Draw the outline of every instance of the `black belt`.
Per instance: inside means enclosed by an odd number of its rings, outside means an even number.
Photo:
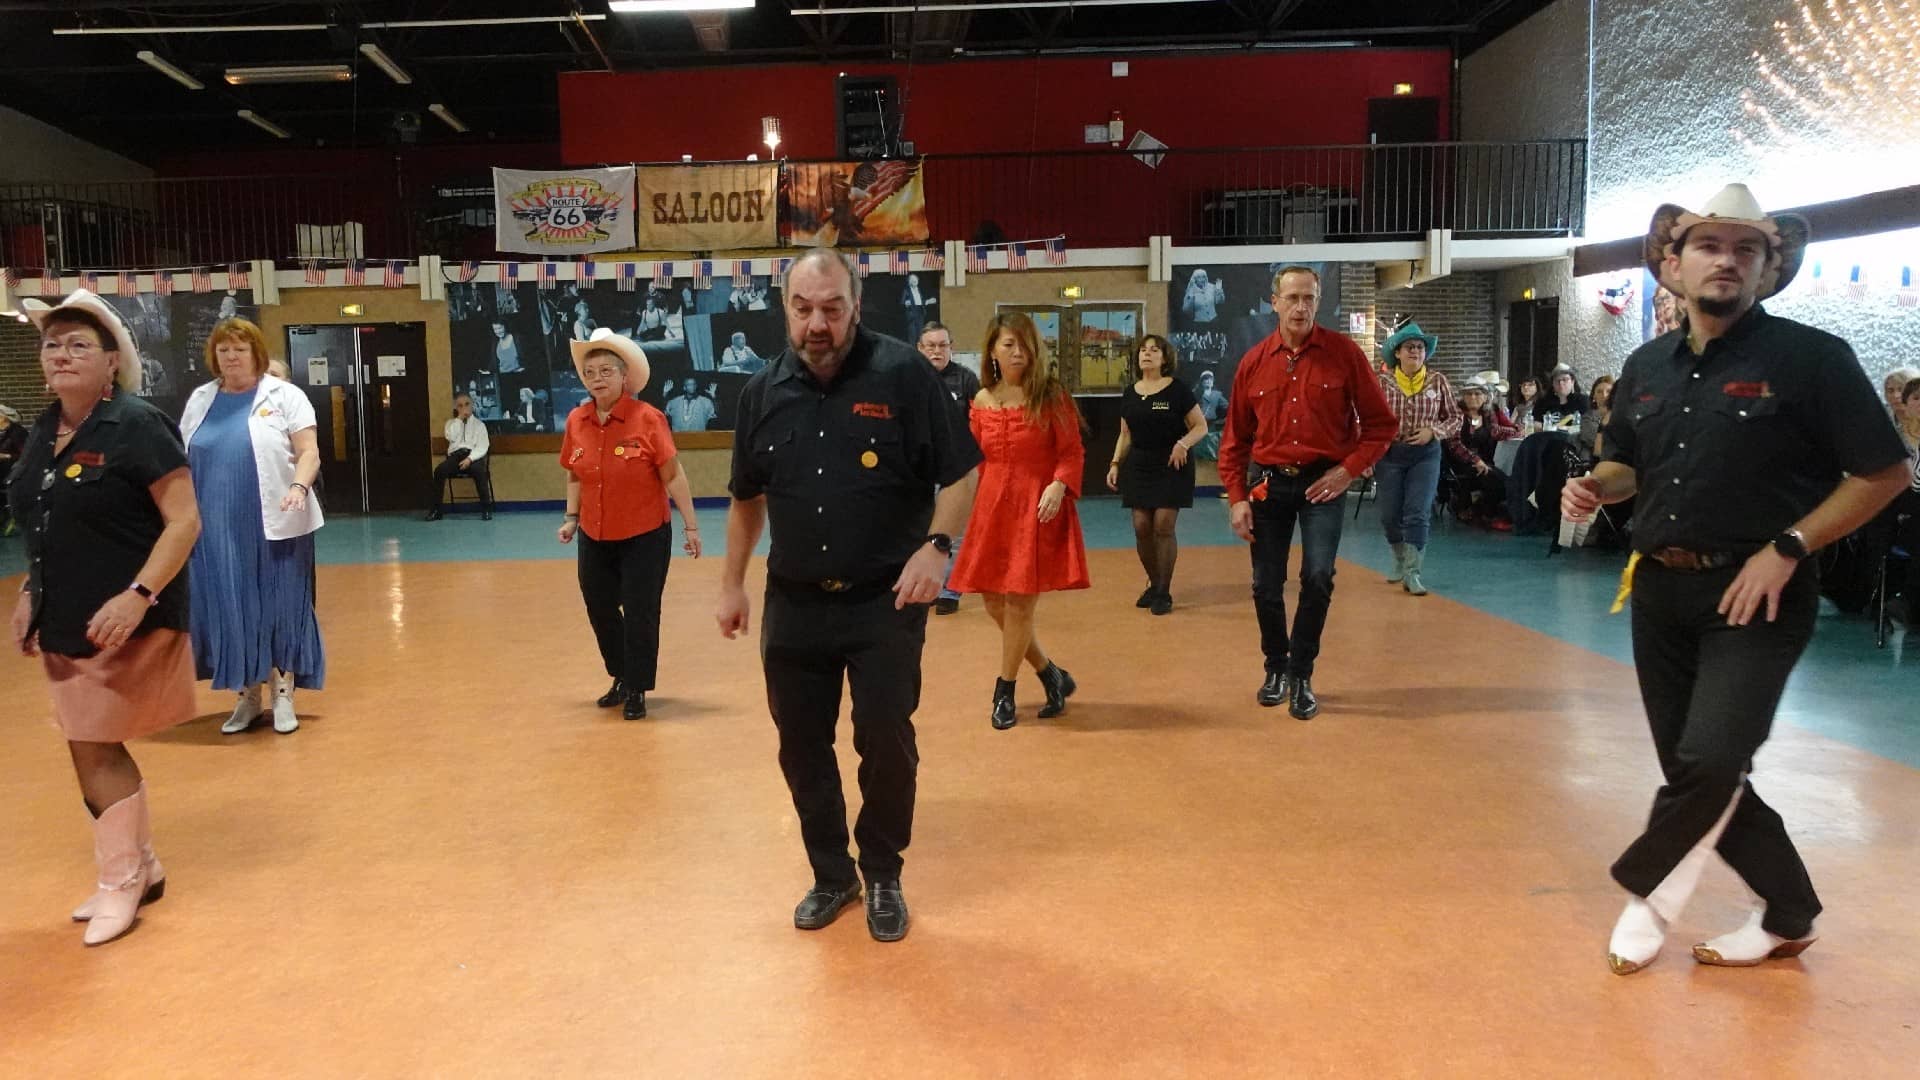
[[[1669,546],[1644,553],[1644,556],[1671,570],[1693,573],[1705,572],[1726,568],[1743,562],[1746,557],[1732,552],[1701,552],[1683,548]]]
[[[1297,478],[1316,479],[1338,463],[1329,460],[1301,465],[1264,465],[1256,463],[1252,466],[1253,473],[1250,479],[1255,482],[1265,479],[1280,478],[1293,479]]]
[[[769,574],[768,585],[791,594],[852,600],[863,599],[891,591],[904,567],[893,569],[883,577],[858,579],[842,578],[801,579]]]

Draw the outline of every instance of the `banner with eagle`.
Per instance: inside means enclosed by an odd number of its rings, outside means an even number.
[[[598,252],[631,250],[635,245],[635,169],[631,167],[536,172],[493,168],[497,250],[550,256],[564,256]]]
[[[878,161],[788,164],[781,170],[782,226],[788,246],[833,246],[923,244],[929,240],[922,162],[918,160],[884,160]]]

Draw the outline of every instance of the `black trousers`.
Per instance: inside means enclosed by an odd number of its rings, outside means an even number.
[[[620,541],[597,541],[582,531],[576,534],[578,579],[586,609],[608,675],[622,680],[629,691],[651,691],[655,686],[660,635],[661,602],[670,562],[672,530],[670,522],[648,532]]]
[[[1312,676],[1330,606],[1338,543],[1343,528],[1345,499],[1311,504],[1304,495],[1321,471],[1310,471],[1294,478],[1276,474],[1269,480],[1266,500],[1253,500],[1252,589],[1267,672],[1302,677]],[[1295,525],[1299,528],[1302,552],[1296,613],[1289,631],[1284,593]]]
[[[1467,467],[1456,467],[1452,510],[1457,514],[1472,510],[1491,516],[1504,513],[1509,480],[1506,474],[1491,467],[1487,473],[1481,474]],[[1474,494],[1480,495],[1477,502]]]
[[[438,512],[441,508],[447,480],[453,477],[470,476],[474,482],[484,510],[490,514],[493,509],[493,496],[490,480],[490,457],[484,457],[471,463],[465,471],[459,468],[462,458],[449,456],[436,466],[433,476],[431,500],[432,509]]]
[[[853,744],[860,759],[857,777],[863,803],[852,833],[859,849],[858,869],[871,881],[898,877],[911,836],[919,761],[912,717],[919,703],[927,605],[910,605],[895,611],[893,594],[883,587],[854,597],[835,596],[812,587],[769,583],[762,622],[761,649],[770,712],[779,733],[779,760],[799,818],[803,842],[817,883],[843,884],[855,880],[856,863],[849,855],[845,799],[834,744],[844,682],[851,689]]]
[[[1818,568],[1808,559],[1783,591],[1778,619],[1768,623],[1760,612],[1747,627],[1731,627],[1715,608],[1738,572],[1738,566],[1702,573],[1679,573],[1645,558],[1637,566],[1632,596],[1632,634],[1636,669],[1656,751],[1665,781],[1654,800],[1648,828],[1611,867],[1615,880],[1634,894],[1647,897],[1708,833],[1738,793],[1739,799],[1715,850],[1766,905],[1763,928],[1786,939],[1805,936],[1821,909],[1806,868],[1779,818],[1746,780],[1755,753],[1767,738],[1788,675],[1811,638],[1818,609]]]

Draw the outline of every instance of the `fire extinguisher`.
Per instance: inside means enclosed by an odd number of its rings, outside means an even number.
[[[1111,147],[1118,147],[1122,144],[1124,137],[1124,124],[1120,110],[1116,108],[1111,111],[1109,120],[1107,125],[1109,142]]]

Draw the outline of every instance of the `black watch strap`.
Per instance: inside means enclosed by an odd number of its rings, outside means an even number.
[[[1797,560],[1805,559],[1810,553],[1803,537],[1798,530],[1789,528],[1775,537],[1771,544],[1784,556]]]
[[[942,554],[951,556],[954,544],[953,539],[949,534],[939,533],[933,533],[926,538],[926,542],[930,543]]]

